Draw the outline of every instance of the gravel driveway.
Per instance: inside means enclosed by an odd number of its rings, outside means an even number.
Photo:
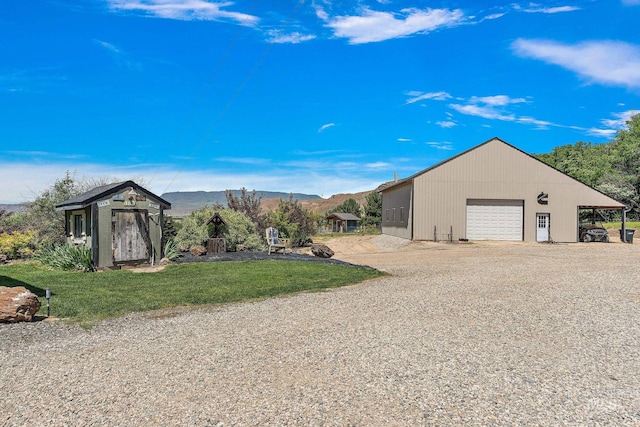
[[[88,331],[58,323],[0,325],[0,425],[128,425],[253,425],[336,425],[340,426],[479,425],[640,426],[640,246],[617,243],[564,245],[488,243],[468,244],[411,243],[383,236],[327,242],[340,260],[384,269],[392,275],[355,286],[262,301],[193,310],[132,315],[102,323]]]

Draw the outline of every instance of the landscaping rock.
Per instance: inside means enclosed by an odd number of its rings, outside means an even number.
[[[201,245],[194,245],[193,247],[192,245],[189,251],[193,256],[202,256],[206,254],[207,252],[205,247]]]
[[[0,265],[6,263],[8,258],[7,255],[3,254],[0,254]]]
[[[316,256],[322,258],[330,258],[334,255],[334,251],[332,250],[327,246],[323,244],[313,244],[311,248],[311,252]]]
[[[171,263],[171,260],[168,258],[165,257],[160,260],[159,264],[163,266],[168,265]]]
[[[24,287],[8,287],[0,286],[0,323],[32,322],[34,314],[40,309],[41,304],[36,295],[31,292]]]

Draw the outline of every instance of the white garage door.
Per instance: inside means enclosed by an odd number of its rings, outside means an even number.
[[[488,240],[523,241],[523,200],[467,200],[467,239],[472,240]]]

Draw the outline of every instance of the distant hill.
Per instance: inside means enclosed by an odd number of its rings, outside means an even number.
[[[326,199],[322,198],[301,200],[301,204],[306,208],[312,211],[323,214],[332,210],[343,203],[350,198],[352,198],[363,207],[366,205],[366,196],[372,191],[364,191],[366,192],[338,194],[334,195]],[[262,201],[262,207],[264,211],[273,211],[278,208],[279,200],[270,199]]]
[[[0,211],[4,210],[5,212],[10,213],[16,212],[20,212],[24,209],[25,205],[23,204],[0,204]]]
[[[172,209],[166,213],[175,216],[187,215],[193,211],[200,209],[207,205],[211,205],[220,204],[226,207],[226,198],[225,191],[195,191],[191,192],[168,192],[161,195],[162,198],[172,204]],[[276,200],[276,208],[278,199],[288,199],[292,194],[294,199],[301,201],[308,201],[322,198],[317,195],[313,195],[298,193],[263,191],[256,190],[256,193],[261,196],[263,202],[274,199]],[[241,190],[231,190],[235,196],[240,196]]]

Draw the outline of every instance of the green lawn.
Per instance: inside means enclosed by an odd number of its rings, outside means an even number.
[[[605,228],[615,228],[620,229],[621,227],[621,222],[613,222],[609,223],[604,223],[601,225]],[[626,227],[629,229],[636,229],[640,228],[640,222],[637,222],[630,221],[626,222]]]
[[[226,303],[251,300],[304,291],[310,291],[343,286],[382,276],[381,272],[364,268],[323,263],[268,260],[263,261],[197,263],[170,265],[161,271],[150,273],[137,273],[127,270],[108,271],[92,273],[65,272],[48,270],[37,262],[0,266],[0,286],[25,286],[39,297],[42,305],[38,315],[46,315],[45,288],[51,288],[51,315],[88,327],[103,319],[121,316],[128,313],[146,311],[181,306],[191,306]]]

